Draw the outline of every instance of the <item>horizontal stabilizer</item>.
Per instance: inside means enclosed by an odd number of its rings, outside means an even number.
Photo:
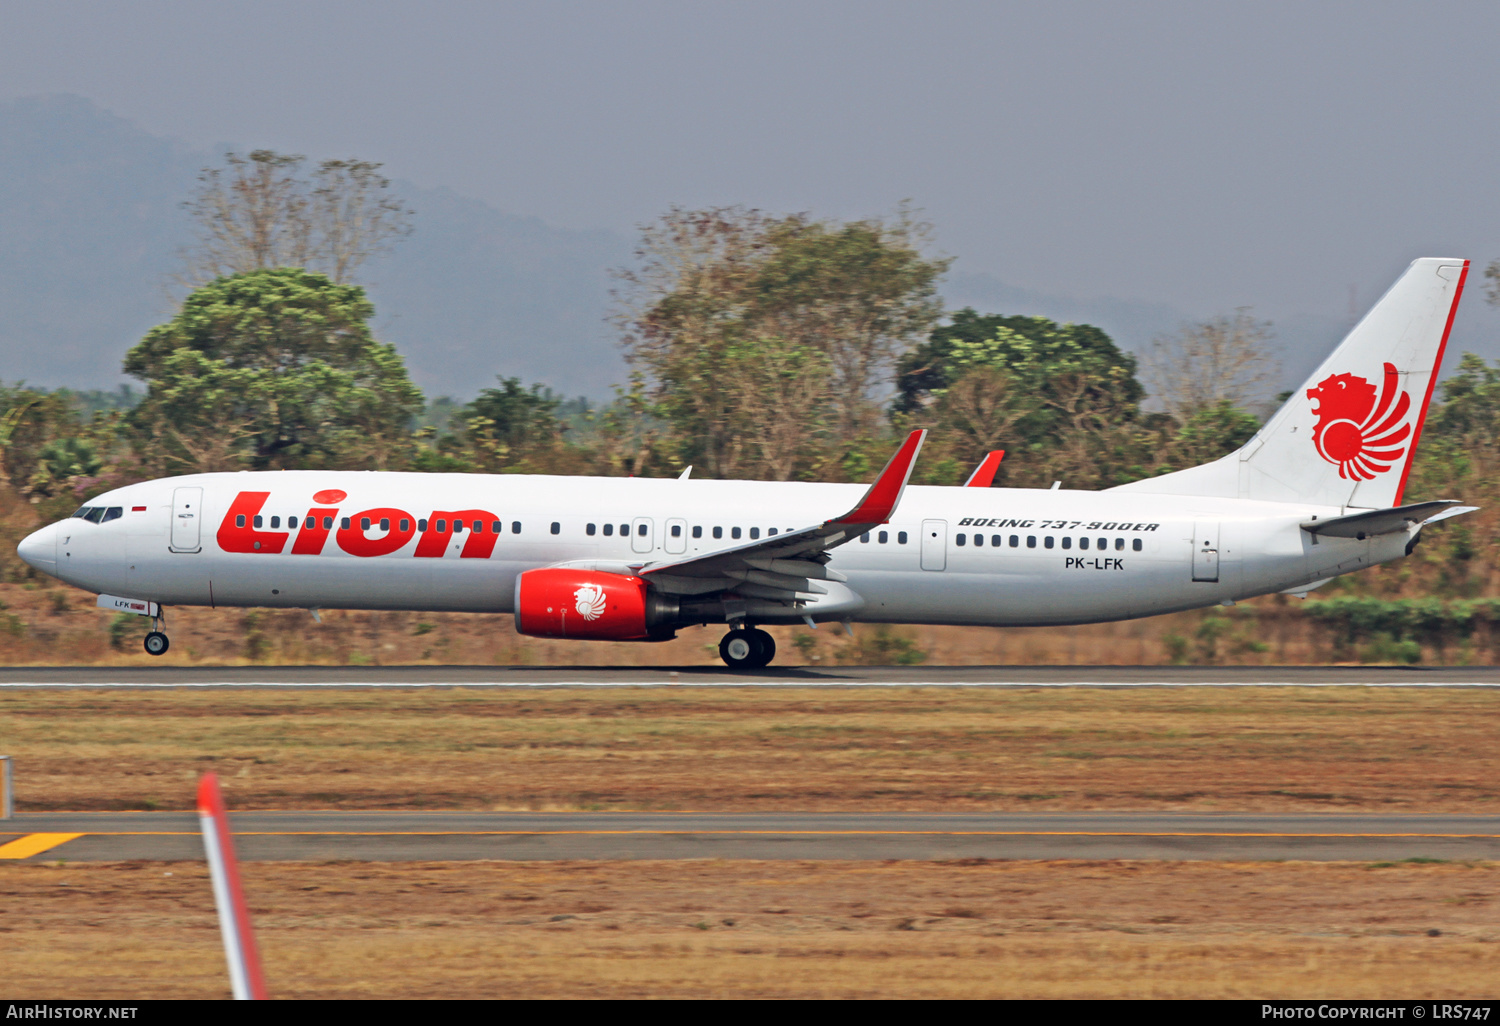
[[[1310,533],[1334,537],[1361,538],[1403,531],[1415,524],[1425,523],[1476,510],[1479,507],[1463,506],[1456,500],[1436,500],[1380,510],[1374,510],[1333,518],[1303,522],[1300,527]]]

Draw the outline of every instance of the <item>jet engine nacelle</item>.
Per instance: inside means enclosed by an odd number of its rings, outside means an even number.
[[[649,593],[645,580],[635,576],[561,567],[524,571],[517,579],[515,599],[516,629],[521,634],[546,637],[615,640],[662,640],[673,635],[669,623],[675,605]]]

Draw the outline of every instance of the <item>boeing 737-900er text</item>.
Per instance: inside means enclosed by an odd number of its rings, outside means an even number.
[[[1004,626],[1075,624],[1149,616],[1278,592],[1303,594],[1334,577],[1410,554],[1424,524],[1471,509],[1451,500],[1400,504],[1468,267],[1463,259],[1418,259],[1247,445],[1215,462],[1101,491],[906,486],[925,433],[911,433],[872,485],[714,480],[302,471],[210,473],[133,484],[95,497],[72,517],[31,533],[17,550],[28,565],[100,596],[99,605],[153,617],[147,652],[165,653],[164,606],[187,605],[509,612],[521,634],[561,638],[655,641],[693,624],[728,624],[719,652],[730,667],[763,667],[775,654],[771,636],[756,625],[853,621]],[[987,484],[995,469],[988,460],[975,482]]]

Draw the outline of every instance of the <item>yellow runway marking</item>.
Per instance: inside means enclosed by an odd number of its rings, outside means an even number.
[[[653,835],[672,836],[696,834],[768,836],[947,836],[1017,837],[1274,838],[1398,839],[1403,838],[1457,839],[1500,839],[1500,834],[1422,833],[1319,833],[1080,831],[963,831],[799,830],[705,829],[556,830],[445,831],[441,830],[386,831],[231,831],[236,836],[539,836],[600,836]],[[197,836],[198,831],[89,831],[90,836]],[[82,834],[31,835],[71,839]],[[1,854],[12,845],[0,848]]]
[[[0,846],[0,859],[22,859],[41,853],[82,836],[82,833],[33,833]]]

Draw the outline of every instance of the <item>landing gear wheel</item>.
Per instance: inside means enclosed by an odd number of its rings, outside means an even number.
[[[719,648],[721,659],[732,669],[754,669],[766,666],[775,655],[775,641],[769,634],[759,629],[751,628],[732,631],[721,640]]]
[[[144,648],[149,655],[156,656],[164,655],[168,650],[170,645],[167,635],[159,631],[152,631],[145,636],[144,643]]]
[[[766,666],[774,659],[776,652],[776,644],[774,638],[769,633],[759,629],[753,629],[749,632],[756,635],[756,640],[760,650],[754,665],[758,668]]]

